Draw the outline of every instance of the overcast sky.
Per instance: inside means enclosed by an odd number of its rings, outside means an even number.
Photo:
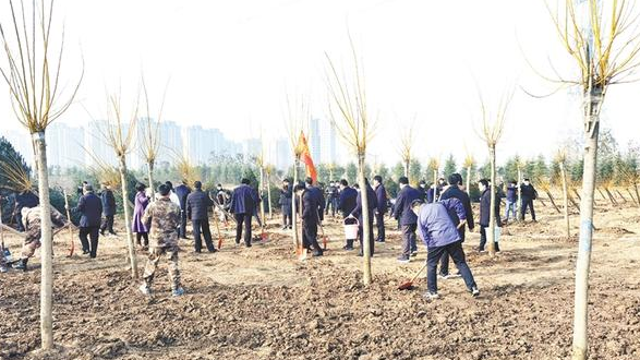
[[[549,155],[568,133],[580,131],[581,120],[575,92],[562,91],[551,97],[537,100],[524,93],[521,87],[538,94],[549,93],[554,87],[535,74],[527,64],[527,59],[542,73],[552,75],[550,63],[569,78],[576,74],[575,66],[561,46],[543,2],[527,0],[454,1],[394,0],[237,0],[233,1],[159,0],[61,0],[56,2],[58,23],[65,22],[67,43],[63,78],[71,82],[79,72],[83,55],[86,75],[75,105],[59,121],[78,126],[92,117],[104,118],[106,89],[131,94],[139,87],[141,70],[145,75],[153,102],[158,106],[165,84],[169,82],[164,118],[187,125],[196,124],[219,128],[229,137],[238,140],[257,135],[261,127],[267,140],[285,136],[283,116],[286,109],[285,93],[310,99],[314,116],[326,119],[325,51],[340,66],[350,70],[348,31],[352,34],[358,53],[364,62],[371,114],[378,118],[376,137],[368,153],[390,164],[398,161],[398,128],[417,118],[415,155],[422,160],[451,153],[462,159],[466,148],[482,161],[487,154],[476,132],[481,119],[478,88],[490,109],[494,109],[505,91],[515,90],[503,140],[498,146],[498,156],[503,159],[516,153],[526,156]],[[612,127],[621,144],[640,136],[640,84],[612,87],[605,102],[605,127]],[[0,99],[0,122],[17,128],[6,96]],[[0,14],[7,14],[4,3]]]

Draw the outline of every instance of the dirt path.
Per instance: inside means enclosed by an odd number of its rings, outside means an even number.
[[[53,353],[39,353],[39,259],[32,259],[32,272],[0,274],[0,359],[377,359],[567,359],[570,353],[576,240],[561,239],[562,217],[538,206],[540,223],[510,226],[501,240],[502,252],[494,258],[472,251],[480,236],[472,232],[465,245],[470,266],[483,293],[479,299],[469,297],[461,279],[439,281],[440,300],[428,303],[421,296],[425,286],[422,280],[414,291],[396,291],[396,285],[419,269],[425,257],[423,246],[414,262],[400,266],[395,260],[400,248],[399,232],[389,229],[387,244],[377,244],[373,264],[375,284],[365,289],[360,284],[361,262],[354,252],[343,252],[340,225],[328,224],[329,249],[325,257],[301,263],[295,260],[289,234],[278,230],[270,231],[270,242],[249,248],[236,247],[228,232],[221,252],[214,254],[193,254],[191,241],[184,244],[180,257],[186,295],[178,299],[170,298],[165,262],[161,262],[153,300],[147,300],[135,291],[140,282],[133,282],[127,269],[125,241],[121,237],[101,239],[97,260],[78,255],[66,259],[68,234],[56,240],[54,319],[55,342],[60,345]],[[614,211],[601,204],[595,223],[598,228],[593,246],[590,319],[591,359],[640,359],[640,276],[640,210],[630,207]],[[18,250],[19,238],[8,239],[12,249]],[[144,253],[139,253],[140,264],[144,264]]]

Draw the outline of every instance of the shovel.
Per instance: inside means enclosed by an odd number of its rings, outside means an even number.
[[[221,248],[223,242],[223,239],[221,235],[219,224],[219,220],[218,219],[217,214],[214,213],[214,218],[217,232],[218,236],[218,249],[222,249]]]
[[[413,283],[415,282],[418,277],[426,267],[427,263],[425,262],[423,266],[420,269],[414,276],[412,279],[403,283],[398,286],[398,290],[409,290],[413,287]]]

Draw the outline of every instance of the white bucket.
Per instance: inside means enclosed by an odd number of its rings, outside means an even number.
[[[357,219],[353,218],[350,219],[356,220],[354,224],[348,224],[346,223],[350,218],[347,218],[344,221],[344,228],[345,238],[349,240],[357,239],[359,231],[359,222]]]

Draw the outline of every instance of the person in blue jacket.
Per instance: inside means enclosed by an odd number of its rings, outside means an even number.
[[[376,175],[373,180],[377,203],[377,207],[375,211],[376,224],[377,230],[377,235],[376,242],[385,242],[385,230],[384,217],[388,209],[388,200],[385,187],[384,187],[382,178],[380,175]]]
[[[338,209],[342,214],[344,219],[346,219],[356,207],[357,203],[358,192],[356,190],[349,186],[347,179],[342,179],[339,183],[340,190],[339,195],[338,205]],[[353,244],[356,239],[346,239],[346,244],[343,248],[344,250],[351,251],[353,250]]]
[[[239,244],[243,234],[243,223],[244,225],[244,242],[246,247],[251,247],[252,235],[251,221],[257,206],[259,202],[257,198],[257,192],[249,186],[251,182],[244,177],[241,181],[241,185],[234,189],[231,197],[230,208],[230,212],[234,215],[236,222],[236,244]]]
[[[402,233],[402,253],[398,258],[398,262],[407,264],[410,260],[410,256],[417,256],[416,229],[417,218],[411,208],[412,202],[417,199],[423,199],[423,192],[419,190],[412,188],[409,184],[408,178],[403,176],[399,180],[400,189],[394,207],[394,218],[399,220]]]
[[[364,222],[363,217],[362,193],[366,190],[367,201],[368,199],[369,233],[370,256],[374,256],[374,235],[373,231],[374,215],[374,211],[377,207],[377,201],[375,192],[369,183],[368,179],[365,178],[366,189],[359,191],[356,200],[356,206],[350,216],[358,218],[360,226],[359,227],[359,233],[360,249],[359,256],[363,256],[364,253],[363,248],[363,235],[364,237],[363,226]]]
[[[424,296],[430,300],[438,298],[437,287],[437,263],[444,254],[451,256],[463,278],[466,286],[473,296],[477,297],[480,293],[474,279],[471,271],[466,261],[458,229],[464,226],[466,222],[466,213],[463,205],[456,197],[438,202],[426,204],[420,199],[414,200],[411,205],[413,211],[417,217],[417,228],[428,250],[427,261],[427,285],[428,289]],[[456,226],[449,215],[449,211],[454,211],[460,220],[460,225]]]
[[[517,220],[517,209],[518,189],[516,180],[512,180],[507,184],[506,197],[506,207],[505,222],[509,222],[511,213],[513,214],[513,218]]]
[[[194,181],[194,191],[188,195],[186,207],[187,215],[191,220],[192,224],[194,240],[194,249],[196,253],[202,253],[202,238],[204,238],[205,245],[207,248],[208,252],[213,253],[217,252],[213,243],[209,223],[209,208],[215,204],[207,192],[203,191],[201,181]]]

